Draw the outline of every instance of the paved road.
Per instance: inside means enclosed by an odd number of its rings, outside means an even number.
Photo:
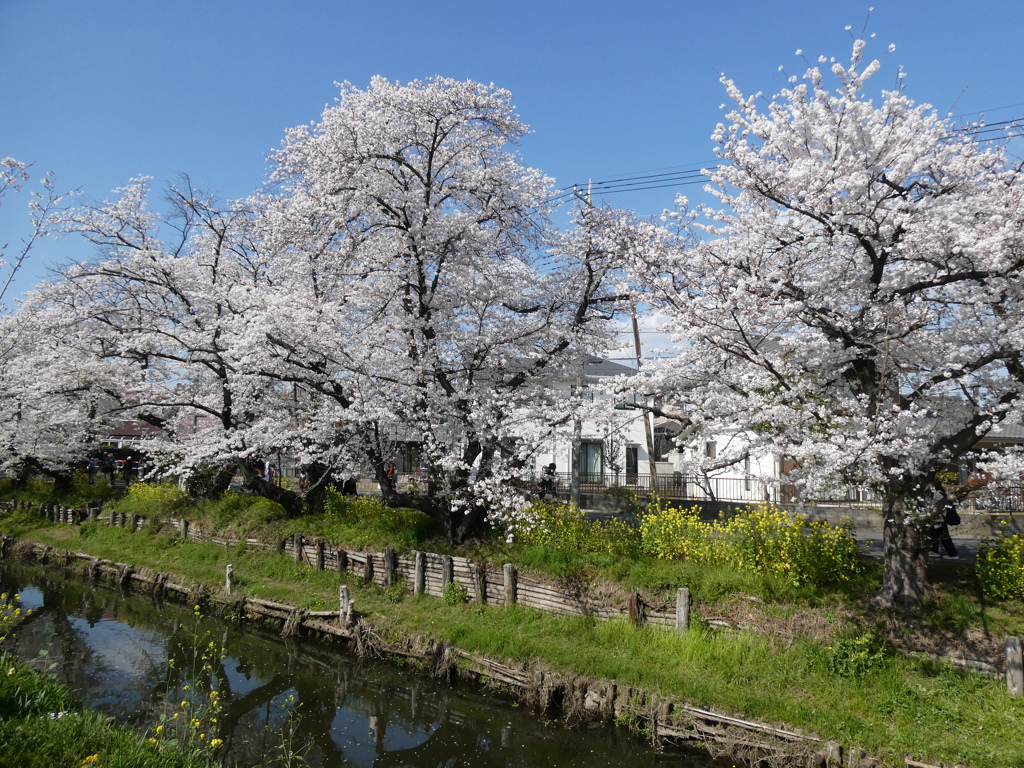
[[[978,546],[982,540],[978,539],[971,539],[953,537],[959,560],[950,560],[940,559],[934,561],[966,565],[975,565]],[[857,533],[856,537],[861,544],[863,554],[872,559],[882,561],[882,533]]]

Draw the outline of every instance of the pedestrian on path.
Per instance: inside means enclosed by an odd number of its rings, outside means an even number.
[[[930,527],[930,535],[932,542],[930,557],[952,560],[959,560],[958,553],[950,535],[949,526],[956,526],[960,524],[960,517],[954,505],[947,501],[943,519],[939,522],[932,523]],[[945,553],[940,553],[940,546],[945,549]]]

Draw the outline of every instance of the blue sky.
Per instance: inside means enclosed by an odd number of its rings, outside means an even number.
[[[512,91],[518,111],[534,131],[519,148],[524,161],[556,178],[559,184],[681,170],[713,162],[711,132],[722,117],[721,71],[747,91],[775,92],[781,85],[780,65],[797,75],[805,66],[793,53],[799,48],[813,61],[820,54],[846,59],[852,40],[846,26],[863,29],[869,3],[844,0],[738,0],[730,4],[633,0],[475,2],[202,0],[157,3],[150,0],[0,0],[0,153],[34,164],[35,172],[53,170],[60,187],[80,189],[87,198],[101,199],[136,175],[152,176],[157,189],[186,172],[199,184],[229,198],[246,196],[262,182],[266,154],[278,145],[286,128],[315,120],[337,95],[336,80],[365,87],[374,73],[402,82],[436,75],[494,83]],[[875,0],[867,31],[877,34],[866,55],[881,56],[891,42],[898,47],[876,79],[880,88],[894,82],[895,65],[904,65],[909,96],[951,113],[996,121],[1024,116],[1024,3],[933,0]],[[610,202],[649,216],[671,205],[676,191],[699,196],[699,185],[610,196]],[[24,287],[39,279],[47,262],[88,255],[78,243],[48,243],[21,282]],[[18,242],[24,200],[13,199],[0,212],[0,241]]]

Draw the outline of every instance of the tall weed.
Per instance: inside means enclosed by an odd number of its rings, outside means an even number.
[[[730,566],[742,571],[782,577],[794,584],[832,584],[850,581],[861,569],[856,541],[848,527],[808,521],[805,516],[786,512],[770,504],[747,507],[731,517],[711,522],[702,522],[696,507],[686,509],[663,506],[659,500],[654,500],[641,521],[640,532],[643,552],[660,559],[679,559],[702,565]]]
[[[1019,534],[1001,535],[994,539],[984,541],[979,544],[976,562],[978,580],[983,592],[990,597],[999,600],[1024,599],[1024,538]]]
[[[526,547],[539,546],[562,552],[601,553],[614,556],[635,555],[639,550],[639,537],[636,530],[621,520],[591,520],[577,506],[556,502],[536,501],[522,513],[523,522],[519,523],[509,533],[514,541]]]

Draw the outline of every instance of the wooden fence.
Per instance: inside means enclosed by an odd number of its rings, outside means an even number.
[[[451,583],[458,583],[475,603],[510,606],[517,605],[561,615],[591,617],[597,619],[627,618],[638,626],[647,624],[686,632],[690,623],[691,596],[687,588],[678,588],[674,605],[665,606],[633,589],[624,608],[608,606],[592,595],[586,584],[575,585],[571,590],[522,574],[510,563],[498,568],[464,558],[419,551],[399,555],[391,549],[373,552],[351,550],[297,533],[287,540],[272,544],[256,539],[231,539],[206,534],[184,519],[171,518],[156,521],[159,525],[172,526],[182,538],[231,548],[241,545],[285,553],[312,568],[359,575],[365,583],[388,587],[402,580],[414,593],[443,598]],[[1024,696],[1024,658],[1020,638],[1008,637],[1005,642],[1005,663],[1000,675],[999,660],[990,658],[942,656],[936,659],[993,678],[1004,677],[1011,694]],[[78,524],[86,519],[135,530],[148,523],[146,519],[110,511],[104,514],[99,504],[77,509],[54,505],[44,505],[34,508],[23,502],[9,502],[0,505],[0,509],[11,511],[17,507],[34,513],[55,523]],[[339,611],[317,612],[343,619],[351,613],[351,601],[345,592],[339,595]],[[728,622],[704,617],[703,622],[715,628],[738,629]],[[232,573],[229,565],[224,589],[230,594]]]

